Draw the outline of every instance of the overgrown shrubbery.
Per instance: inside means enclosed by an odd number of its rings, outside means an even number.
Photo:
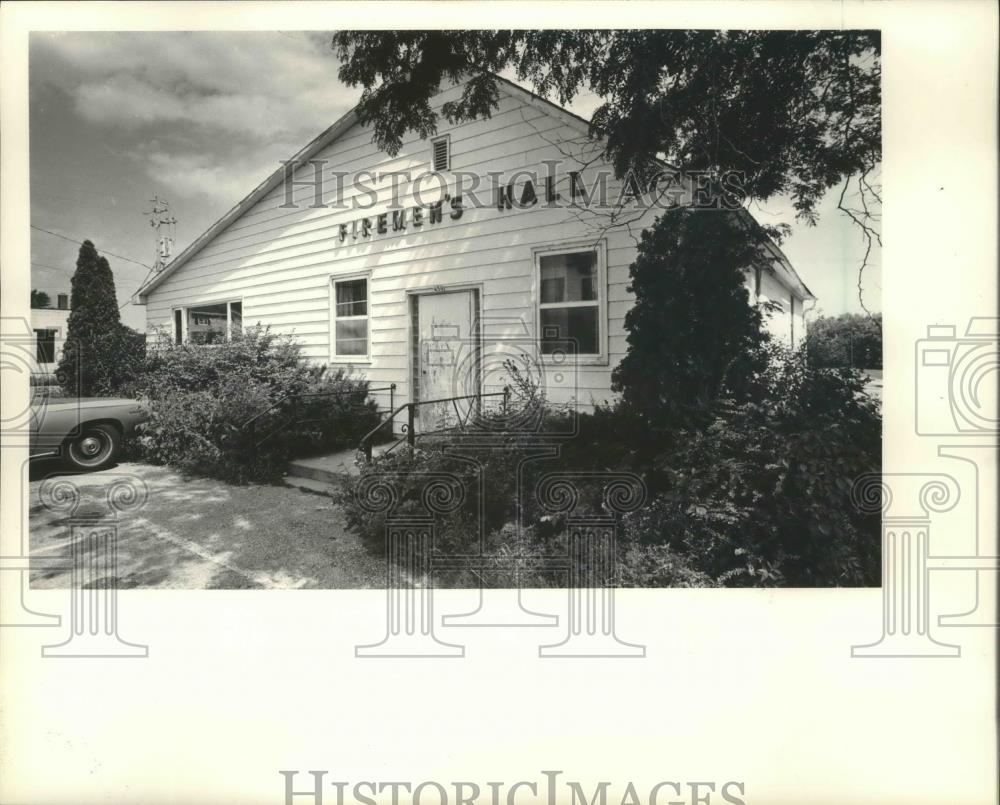
[[[859,514],[851,502],[852,481],[861,474],[881,469],[881,418],[877,403],[862,394],[864,379],[855,370],[830,371],[808,367],[801,353],[789,354],[772,347],[771,364],[757,380],[755,392],[744,399],[724,397],[712,404],[707,427],[664,434],[663,448],[646,474],[657,497],[649,508],[627,518],[626,538],[641,544],[666,545],[689,560],[692,567],[725,585],[842,586],[879,584],[880,518]]]
[[[437,552],[442,556],[478,552],[479,521],[484,530],[487,553],[497,556],[489,570],[495,583],[513,574],[514,555],[567,555],[565,524],[560,518],[543,518],[533,492],[542,474],[562,470],[631,471],[642,475],[652,498],[641,510],[620,517],[616,583],[625,586],[854,586],[879,584],[880,518],[858,514],[850,498],[853,478],[880,469],[881,419],[877,404],[862,393],[864,381],[858,371],[809,368],[803,356],[770,344],[761,360],[765,366],[740,393],[717,398],[695,419],[705,426],[663,424],[653,432],[625,407],[603,408],[579,417],[579,435],[564,443],[559,457],[527,462],[521,468],[524,490],[518,510],[517,469],[538,437],[512,434],[490,446],[449,456],[444,443],[423,445],[412,457],[403,449],[362,469],[362,478],[389,472],[401,497],[397,514],[421,512],[420,496],[427,473],[445,472],[460,477],[470,497],[456,512],[436,516]],[[349,523],[374,553],[384,552],[384,519],[365,510],[354,496],[361,479],[348,485],[340,497]],[[518,583],[529,587],[559,583],[552,574],[523,572]],[[479,580],[468,573],[439,574],[442,584],[474,584]],[[518,543],[514,525],[519,515],[524,526]],[[485,481],[483,502],[478,499],[480,470]],[[597,507],[598,482],[589,490]]]
[[[368,384],[339,370],[330,374],[324,367],[307,366],[302,359],[300,346],[291,339],[258,327],[247,329],[240,338],[211,346],[171,343],[166,339],[149,353],[146,367],[132,392],[147,403],[151,418],[139,428],[138,450],[146,460],[168,464],[188,473],[207,475],[234,482],[273,480],[280,476],[289,458],[355,445],[379,421],[375,402],[367,397]]]

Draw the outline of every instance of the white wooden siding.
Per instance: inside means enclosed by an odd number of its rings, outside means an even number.
[[[404,234],[389,233],[340,244],[338,225],[386,211],[391,199],[391,181],[376,185],[377,201],[370,209],[311,209],[315,193],[311,186],[295,186],[296,209],[282,208],[287,194],[281,185],[270,191],[151,293],[146,303],[149,327],[172,327],[172,308],[242,298],[244,327],[260,322],[299,339],[310,361],[330,364],[330,276],[370,273],[370,363],[351,365],[378,386],[397,383],[396,402],[410,399],[410,328],[407,290],[438,285],[478,284],[484,320],[517,317],[533,338],[536,324],[534,248],[596,241],[595,231],[567,209],[544,209],[543,185],[536,185],[540,203],[529,209],[496,210],[489,182],[478,191],[485,208],[465,208],[460,220],[451,220],[446,203],[441,223],[427,224],[415,232],[411,219]],[[521,167],[546,175],[544,160],[563,159],[557,190],[568,200],[568,171],[579,169],[554,143],[585,142],[585,131],[504,91],[493,118],[440,128],[451,137],[451,171],[472,171],[485,178],[491,170],[507,175]],[[606,258],[606,362],[580,361],[577,366],[577,402],[586,405],[610,399],[611,372],[626,351],[624,318],[633,298],[627,291],[628,269],[636,254],[635,236],[656,217],[652,210],[628,232],[616,227],[602,237]],[[333,171],[409,171],[415,175],[430,169],[431,142],[411,137],[393,158],[372,146],[370,130],[356,124],[314,157],[324,161],[324,202],[332,204],[336,190]],[[556,402],[568,401],[567,383],[548,383]],[[410,211],[416,202],[410,185],[403,185],[400,203]],[[458,97],[462,87],[453,87],[437,96],[435,106]],[[367,195],[345,181],[344,202]],[[296,173],[296,180],[312,180],[314,168],[307,164]],[[597,168],[611,171],[607,165],[583,172],[584,184],[590,188]],[[620,184],[610,181],[609,198],[616,199]],[[428,190],[426,200],[436,200],[438,193]]]

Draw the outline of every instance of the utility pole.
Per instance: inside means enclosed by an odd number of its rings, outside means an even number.
[[[153,209],[142,213],[150,217],[150,225],[155,231],[155,245],[153,269],[156,274],[169,262],[172,252],[176,230],[176,219],[171,212],[168,201],[159,199],[156,195],[150,201]]]

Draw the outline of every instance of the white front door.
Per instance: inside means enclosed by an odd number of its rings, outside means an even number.
[[[473,290],[456,291],[421,295],[417,299],[416,308],[418,341],[415,352],[415,365],[419,402],[442,401],[419,405],[419,433],[461,425],[467,416],[472,400],[454,402],[448,399],[479,393],[478,293]]]

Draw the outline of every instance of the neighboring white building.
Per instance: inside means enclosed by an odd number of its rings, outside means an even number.
[[[30,312],[31,326],[36,340],[35,359],[40,371],[46,373],[54,373],[66,339],[69,314],[70,314],[68,294],[57,294],[57,308],[32,308]]]
[[[503,386],[498,364],[517,342],[542,354],[540,377],[549,400],[587,405],[611,399],[611,373],[627,350],[624,317],[634,298],[626,289],[639,231],[653,222],[660,209],[634,215],[571,208],[565,203],[576,187],[592,188],[601,175],[611,175],[607,197],[616,199],[622,189],[607,163],[595,158],[601,147],[587,139],[587,122],[513,84],[502,81],[499,107],[490,118],[444,127],[429,142],[410,135],[394,157],[378,150],[352,110],[294,157],[293,186],[280,168],[138,291],[150,325],[179,340],[214,341],[244,325],[262,323],[297,337],[312,362],[353,367],[379,387],[396,383],[395,403],[440,398]],[[804,302],[814,298],[779,249],[772,247],[773,269],[747,281],[751,291],[785,306],[770,325],[785,339],[797,344],[804,331]],[[447,187],[386,177],[395,171],[418,176],[434,168],[446,179]],[[485,205],[475,208],[468,190],[471,175],[500,177],[500,191],[485,183],[476,194]],[[383,175],[337,189],[334,172],[355,176],[361,170]],[[323,204],[364,199],[368,209],[316,207],[317,192]],[[433,101],[434,108],[461,96],[461,84],[440,92]],[[460,366],[478,366],[473,381],[454,382]],[[578,345],[578,354],[566,356],[558,340],[569,337]],[[397,182],[400,209],[391,209],[393,180]],[[323,188],[316,189],[316,161],[322,162]]]

